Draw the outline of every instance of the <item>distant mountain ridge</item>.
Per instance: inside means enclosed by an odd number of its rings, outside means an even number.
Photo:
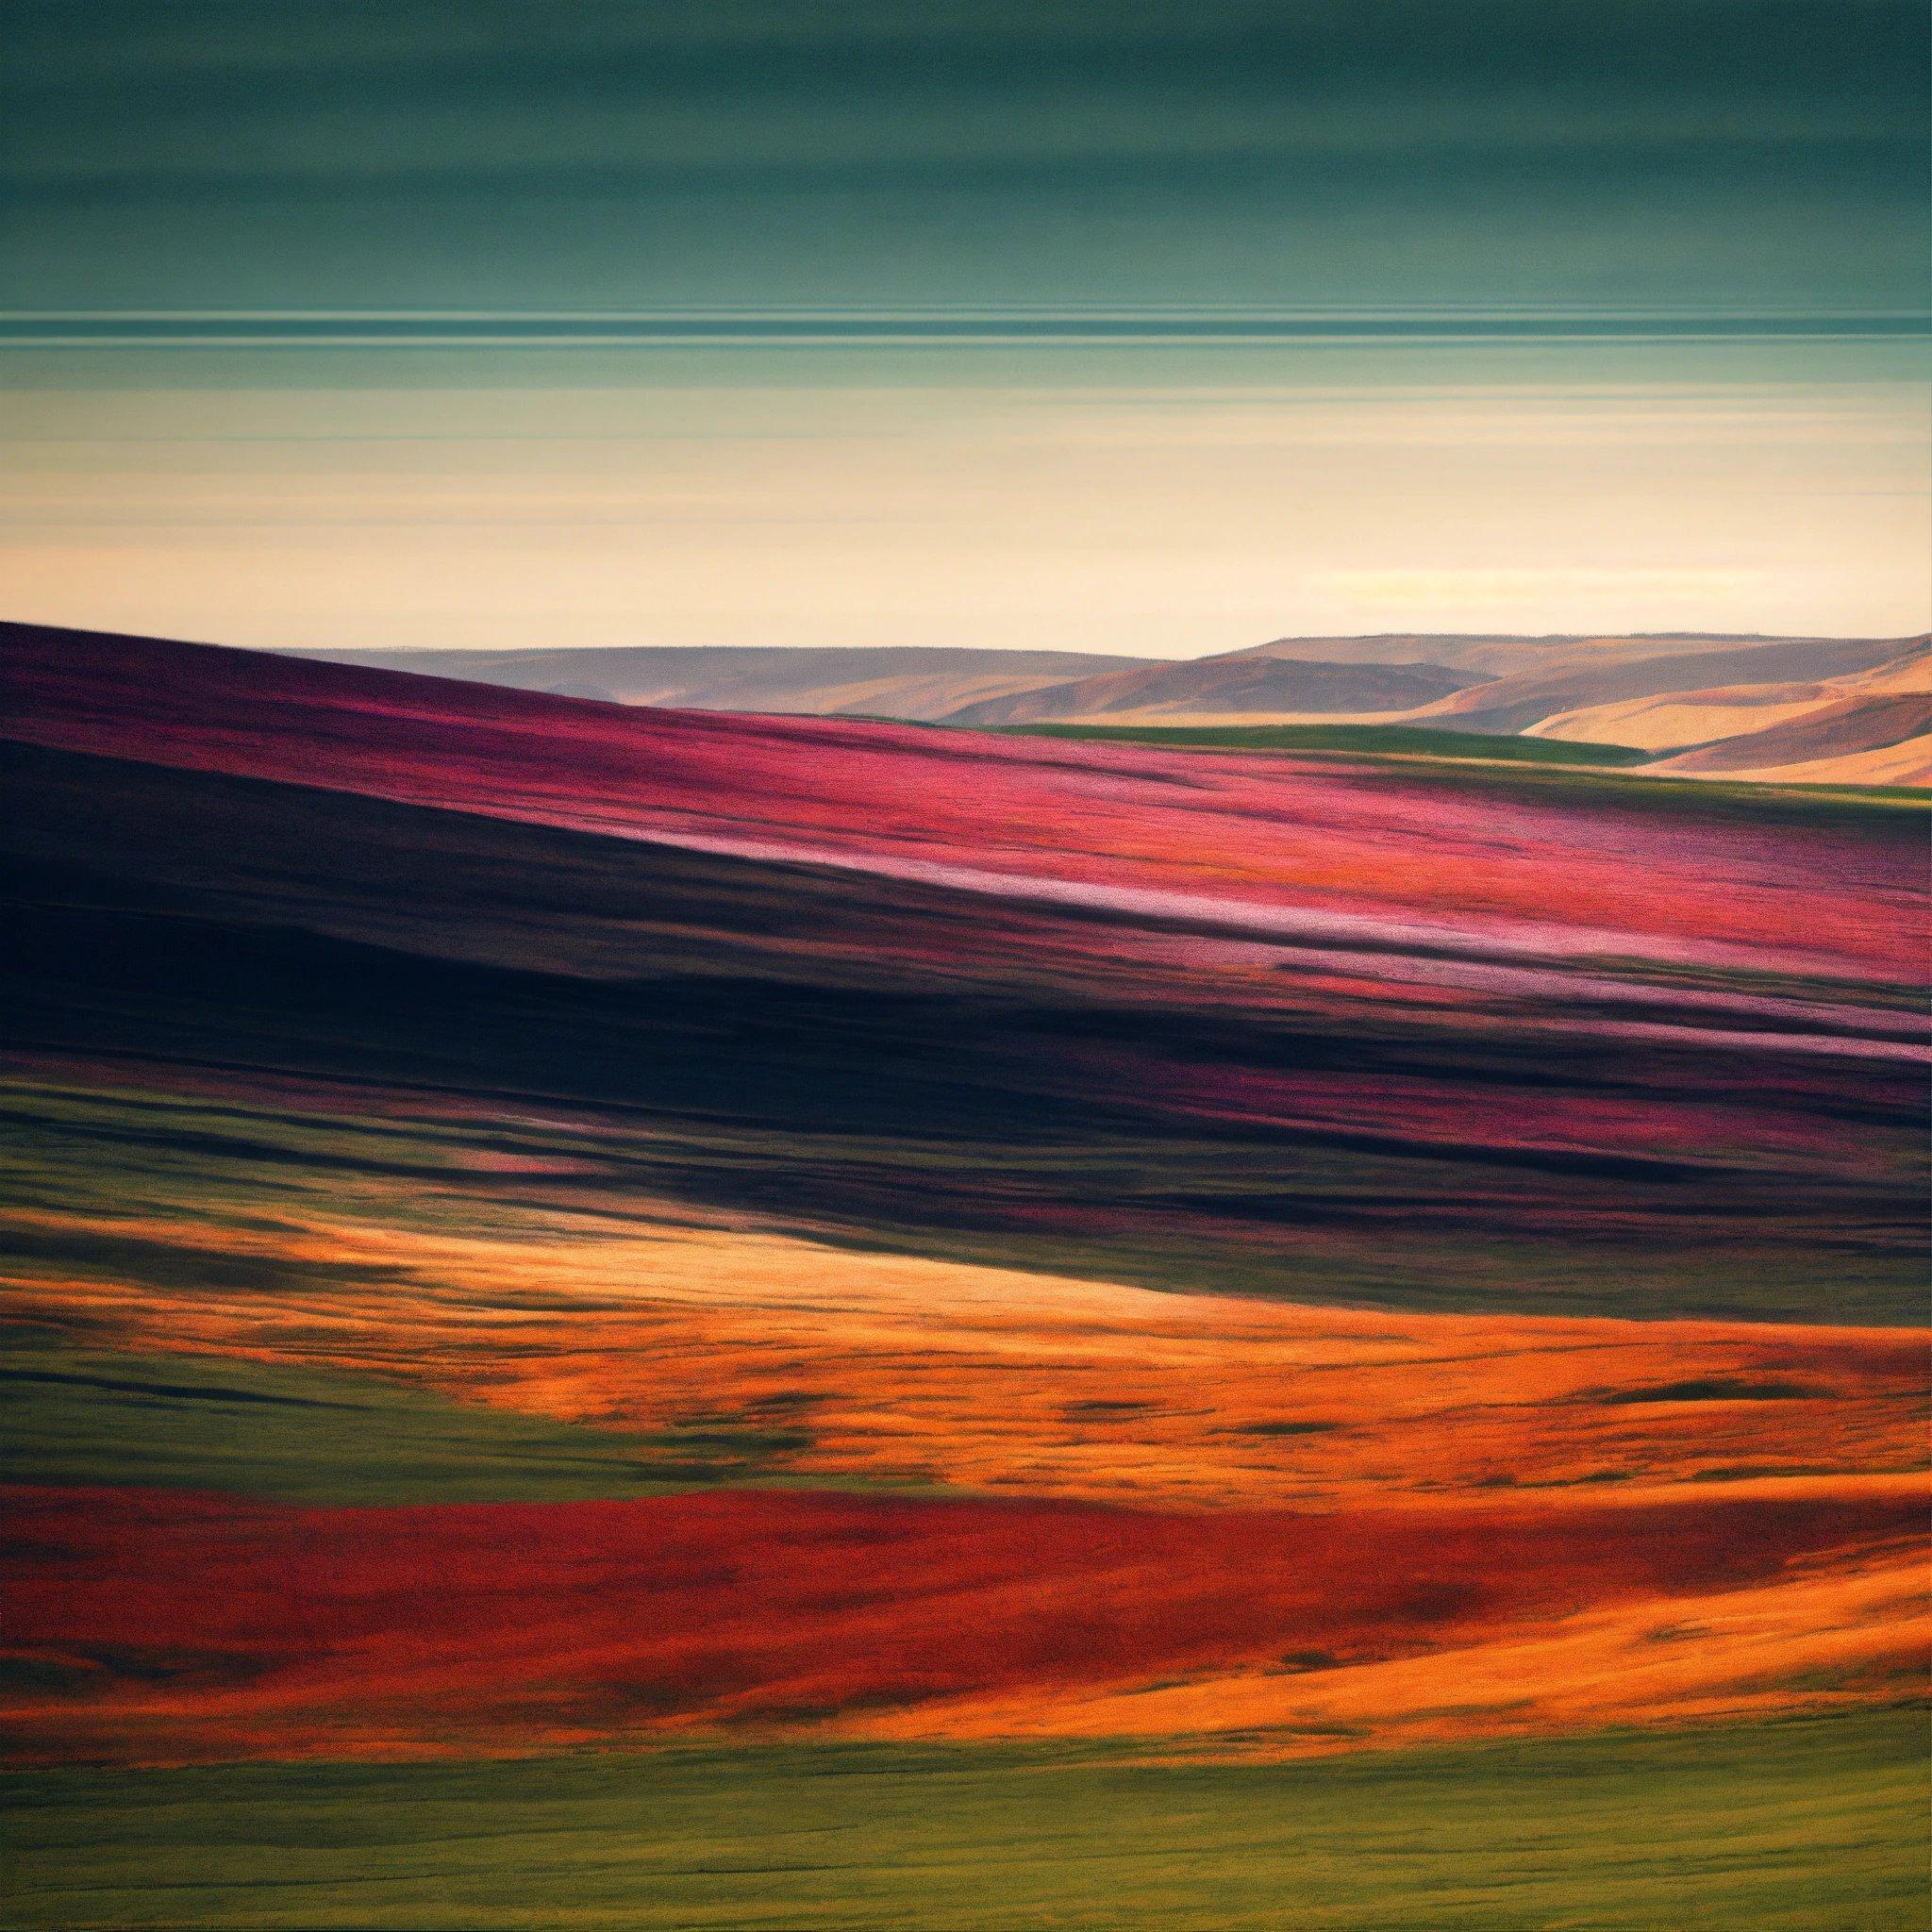
[[[1367,638],[1281,639],[1212,658],[1097,673],[1067,685],[1016,692],[964,708],[943,722],[974,728],[998,728],[1040,723],[1194,724],[1347,718],[1416,722],[1461,731],[1502,736],[1539,730],[1546,721],[1589,708],[1734,682],[1819,681],[1869,671],[1916,647],[1910,639],[1562,636],[1544,638],[1390,634]],[[1557,734],[1621,743],[1613,733],[1596,729]],[[1643,739],[1640,744],[1661,751],[1682,748]]]
[[[571,647],[553,650],[353,650],[279,654],[577,698],[673,709],[875,718],[989,731],[1042,724],[1173,726],[1308,723],[1403,724],[1490,737],[1540,736],[1648,752],[1652,772],[1803,783],[1932,784],[1930,636],[1863,638],[1707,633],[1512,635],[1488,632],[1290,637],[1193,659],[959,647]]]
[[[939,722],[969,705],[1074,681],[1095,671],[1148,667],[1160,660],[1058,651],[1019,651],[943,647],[666,646],[495,651],[449,649],[305,651],[290,654],[315,659],[637,706],[801,715],[873,715],[908,722]]]
[[[1566,663],[1547,669],[1530,669],[1495,679],[1478,690],[1459,692],[1434,707],[1433,716],[1451,728],[1495,733],[1518,733],[1562,713],[1625,700],[1732,685],[1759,685],[1814,681],[1871,670],[1902,655],[1913,641],[1907,639],[1795,639],[1734,647],[1618,658],[1607,663]]]
[[[1417,661],[1351,663],[1243,652],[1187,662],[1103,672],[1066,685],[1015,693],[965,707],[945,722],[974,727],[1129,716],[1149,722],[1172,715],[1344,714],[1406,711],[1488,681],[1487,674]]]
[[[1924,641],[1678,633],[1521,636],[1486,632],[1284,638],[1188,660],[1074,652],[938,647],[641,646],[512,650],[308,650],[284,654],[594,700],[673,708],[882,718],[978,728],[1087,720],[1162,722],[1312,717],[1412,718],[1452,729],[1503,735],[1542,730],[1547,721],[1593,708],[1717,687],[1824,681],[1871,670],[1909,653]]]
[[[1924,644],[1873,670],[1815,684],[1797,684],[1690,693],[1702,704],[1686,714],[1709,721],[1721,700],[1740,701],[1737,722],[1687,741],[1681,735],[1671,754],[1656,762],[1657,771],[1688,774],[1739,774],[1794,782],[1830,781],[1923,787],[1932,782],[1932,644]]]

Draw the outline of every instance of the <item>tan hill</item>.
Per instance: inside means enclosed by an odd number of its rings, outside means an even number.
[[[1529,725],[1522,735],[1568,741],[1618,743],[1662,755],[1765,727],[1805,715],[1835,694],[1827,682],[1727,686],[1624,700],[1561,712]]]
[[[1527,671],[1548,672],[1574,667],[1600,668],[1630,660],[1728,651],[1790,641],[1763,636],[1708,633],[1514,635],[1492,633],[1391,633],[1345,637],[1285,637],[1221,655],[1228,658],[1315,659],[1340,663],[1430,663],[1497,678]]]
[[[1406,710],[1452,729],[1511,734],[1543,718],[1588,704],[1728,682],[1743,676],[1781,679],[1862,669],[1897,654],[1909,640],[1774,639],[1709,634],[1508,636],[1418,634],[1281,639],[1213,657],[1090,675],[1076,683],[962,708],[947,723],[977,727],[1105,718],[1116,722],[1255,723],[1345,717],[1383,720]]]
[[[978,703],[953,713],[947,723],[976,727],[1104,718],[1145,722],[1208,716],[1238,720],[1262,716],[1389,715],[1422,707],[1483,679],[1483,675],[1424,662],[1335,662],[1287,657],[1271,658],[1244,652],[1201,659],[1113,671],[1059,686]]]
[[[1790,764],[1726,773],[1725,777],[1771,781],[1785,784],[1824,784],[1920,788],[1932,787],[1932,733],[1925,733],[1885,747]]]
[[[1496,733],[1522,733],[1557,717],[1624,702],[1733,687],[1817,682],[1874,669],[1910,652],[1923,639],[1789,639],[1634,657],[1620,651],[1606,662],[1572,656],[1559,664],[1503,675],[1480,687],[1455,694],[1431,708],[1427,721],[1450,728]],[[1602,739],[1601,731],[1582,734]]]
[[[1870,671],[1821,681],[1725,686],[1620,701],[1557,714],[1529,727],[1526,735],[1579,741],[1616,742],[1668,755],[1795,721],[1849,697],[1932,691],[1932,648],[1920,646]]]
[[[1809,709],[1803,715],[1688,749],[1647,768],[1659,773],[1706,774],[1762,773],[1883,752],[1932,732],[1932,692],[1883,691],[1841,696]]]
[[[1837,681],[1840,689],[1866,696],[1887,692],[1932,692],[1932,642],[1928,642],[1896,659],[1860,675]]]
[[[625,704],[675,708],[816,715],[873,715],[915,722],[933,722],[967,705],[1066,683],[1092,673],[1156,666],[1160,660],[1065,652],[929,647],[662,647],[531,650],[350,650],[294,654],[313,658]]]

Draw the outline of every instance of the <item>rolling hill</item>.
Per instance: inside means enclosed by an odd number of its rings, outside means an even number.
[[[1432,706],[1430,715],[1448,728],[1505,733],[1524,731],[1549,718],[1615,702],[1731,685],[1817,680],[1872,669],[1899,657],[1915,641],[1909,639],[1810,639],[1624,658],[1609,664],[1573,663],[1550,670],[1524,670]]]
[[[1800,782],[1916,785],[1926,782],[1912,704],[1884,700],[1912,696],[1925,641],[1670,636],[1525,637],[1421,635],[1287,639],[1193,660],[1161,661],[1068,653],[903,649],[658,648],[501,652],[455,651],[303,653],[308,658],[626,705],[755,713],[888,718],[1002,731],[1045,724],[1213,727],[1333,723],[1395,724],[1471,736],[1527,736],[1650,753],[1650,770],[1686,776],[1728,775]],[[1744,746],[1743,737],[1801,721],[1836,703],[1835,725]],[[1890,676],[1897,687],[1857,682]]]
[[[1899,692],[1835,697],[1794,717],[1681,752],[1654,763],[1657,772],[1693,774],[1745,774],[1765,778],[1799,769],[1841,775],[1847,763],[1881,753],[1904,758],[1916,771],[1924,759],[1927,736],[1932,734],[1932,693]]]
[[[1932,775],[1932,748],[1924,742],[1932,727],[1932,647],[1922,644],[1873,669],[1819,681],[1722,686],[1591,707],[1554,716],[1529,728],[1534,735],[1554,739],[1589,741],[1600,735],[1644,746],[1657,755],[1653,771],[1695,775],[1719,774],[1800,781],[1924,784]]]
[[[1554,713],[1612,697],[1638,696],[1704,685],[1753,670],[1765,676],[1818,675],[1866,667],[1896,655],[1907,641],[1749,640],[1724,638],[1417,637],[1290,639],[1197,659],[1108,673],[965,707],[944,722],[979,728],[1053,722],[1235,724],[1244,719],[1299,722],[1328,716],[1427,722],[1451,730],[1513,734]],[[1599,741],[1622,742],[1597,731]]]
[[[1484,679],[1478,675],[1419,662],[1353,664],[1295,658],[1274,658],[1245,654],[1106,672],[1070,683],[981,701],[950,713],[944,722],[975,729],[1048,722],[1110,720],[1152,723],[1168,717],[1352,714],[1412,710]]]

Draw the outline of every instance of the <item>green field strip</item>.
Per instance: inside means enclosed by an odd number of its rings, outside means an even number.
[[[1641,1250],[1536,1232],[1461,1234],[1384,1224],[1369,1236],[1312,1244],[1291,1239],[1295,1197],[1347,1205],[1381,1190],[1455,1202],[1471,1171],[1421,1148],[1398,1164],[1358,1149],[1300,1147],[1289,1169],[1278,1145],[1105,1126],[1082,1141],[1046,1142],[785,1129],[493,1093],[505,1116],[541,1110],[543,1121],[406,1121],[114,1087],[54,1087],[0,1081],[0,1189],[63,1215],[149,1224],[138,1237],[104,1229],[0,1225],[0,1280],[31,1299],[39,1281],[92,1280],[158,1295],[209,1286],[297,1307],[316,1292],[376,1303],[400,1290],[472,1298],[416,1260],[392,1266],[224,1252],[208,1232],[327,1220],[529,1244],[630,1227],[690,1198],[737,1209],[749,1198],[765,1229],[858,1252],[900,1254],[1165,1290],[1444,1312],[1486,1311],[1913,1324],[1924,1312],[1921,1252],[1846,1240],[1821,1248],[1815,1229],[1786,1226],[1765,1189],[1744,1205],[1757,1238],[1724,1231]],[[998,1223],[976,1209],[978,1200],[1106,1201],[1109,1213],[1092,1232]],[[1922,1145],[1904,1123],[1874,1128],[1866,1142],[1869,1178],[1921,1188]],[[1178,1192],[1243,1224],[1240,1235],[1162,1225],[1161,1204]],[[479,1172],[469,1162],[492,1152],[570,1167],[569,1179]],[[818,1198],[793,1208],[770,1183],[801,1174],[826,1181]],[[358,1083],[345,1079],[336,1090],[353,1107]],[[873,1188],[882,1174],[909,1185]]]
[[[1366,1754],[1274,1766],[1152,1764],[1054,1748],[832,1746],[401,1765],[324,1763],[26,1774],[0,1783],[9,1817],[6,1924],[19,1932],[251,1927],[288,1932],[510,1932],[510,1928],[793,1932],[1021,1932],[1047,1926],[1094,1932],[1906,1932],[1925,1923],[1925,1725],[1918,1713],[1890,1712],[1735,1728]]]
[[[181,1354],[89,1350],[9,1333],[0,1369],[0,1467],[13,1483],[65,1486],[125,1485],[222,1491],[303,1503],[353,1505],[582,1500],[641,1496],[717,1484],[772,1480],[810,1437],[793,1419],[706,1417],[638,1436],[458,1402],[359,1374]]]
[[[1642,769],[1671,754],[1612,744],[1396,725],[1291,724],[1240,726],[1110,724],[1096,723],[997,726],[997,735],[1124,743],[1156,749],[1345,755],[1425,772],[1430,778],[1536,787],[1556,797],[1667,811],[1735,814],[1803,823],[1837,818],[1870,823],[1874,813],[1932,811],[1932,792],[1922,787],[1689,777]]]
[[[1006,726],[1005,735],[1120,741],[1159,747],[1269,751],[1337,751],[1381,755],[1605,767],[1641,765],[1657,755],[1641,749],[1615,744],[1469,732],[1422,726],[1303,724],[1244,726],[1174,725],[1114,725],[1101,723]]]

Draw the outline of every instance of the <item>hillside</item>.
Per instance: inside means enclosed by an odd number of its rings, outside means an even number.
[[[1865,665],[1896,653],[1902,641],[1887,641],[1874,657],[1865,641],[1740,639],[1726,636],[1630,637],[1413,634],[1343,638],[1287,638],[1205,658],[1108,673],[963,708],[944,722],[977,728],[1083,720],[1232,724],[1245,718],[1289,721],[1326,716],[1390,717],[1410,713],[1462,730],[1507,731],[1580,702],[1575,693],[1649,694],[1680,680],[1713,683],[1734,664],[1774,666],[1798,660],[1830,669]]]
[[[1888,752],[1915,734],[1924,708],[1892,699],[1932,698],[1932,646],[1920,645],[1873,669],[1820,681],[1724,686],[1615,702],[1557,714],[1528,728],[1538,738],[1589,741],[1607,738],[1662,755],[1657,769],[1688,773],[1768,771],[1802,763],[1812,776],[1849,775],[1826,771],[1831,760]],[[1795,759],[1777,755],[1791,748],[1801,753]],[[1818,721],[1815,730],[1796,729],[1809,720]]]
[[[1892,692],[1840,695],[1792,717],[1690,749],[1657,762],[1651,769],[1668,773],[1705,774],[1767,773],[1802,765],[1811,768],[1893,749],[1932,733],[1932,693]]]
[[[1932,789],[1932,731],[1921,733],[1860,751],[1837,751],[1819,757],[1730,772],[1724,775],[1754,781],[1791,785],[1860,786]]]
[[[1427,717],[1448,728],[1506,733],[1523,732],[1554,718],[1620,702],[1729,686],[1813,681],[1870,670],[1898,658],[1917,641],[1910,639],[1793,639],[1635,658],[1620,653],[1613,662],[1572,661],[1554,668],[1524,670],[1452,696],[1430,708]],[[1584,735],[1602,738],[1600,727]]]
[[[1602,667],[1620,660],[1724,651],[1782,641],[1769,638],[1713,633],[1604,635],[1595,633],[1528,635],[1473,633],[1395,633],[1349,636],[1285,636],[1220,655],[1229,658],[1313,659],[1341,663],[1431,663],[1492,678],[1528,670]]]

